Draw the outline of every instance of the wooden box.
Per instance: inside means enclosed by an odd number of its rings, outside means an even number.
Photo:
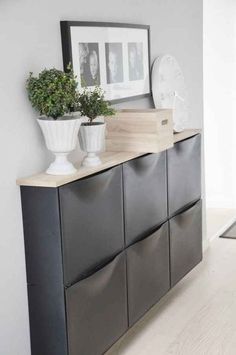
[[[173,132],[172,109],[160,109],[134,110],[127,109],[118,111],[114,117],[109,117],[105,118],[106,126],[106,151],[121,151],[147,153],[157,153],[172,147],[174,140]]]

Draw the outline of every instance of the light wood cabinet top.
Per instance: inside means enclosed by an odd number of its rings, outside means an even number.
[[[22,178],[17,179],[17,185],[24,186],[51,187],[55,188],[88,176],[99,172],[120,164],[140,156],[147,154],[147,153],[118,152],[103,152],[100,156],[102,162],[99,166],[93,167],[81,167],[81,161],[74,164],[78,170],[75,174],[71,175],[59,176],[53,175],[49,175],[45,173],[42,173],[28,177]],[[201,130],[195,129],[185,130],[182,132],[174,134],[174,143],[181,141],[197,134],[201,132]]]

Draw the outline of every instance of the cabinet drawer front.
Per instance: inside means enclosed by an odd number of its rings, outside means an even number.
[[[123,213],[122,169],[120,165],[112,169],[91,177],[61,187],[59,191],[60,197],[60,202],[62,233],[64,276],[64,281],[67,286],[92,273],[95,269],[106,262],[120,252],[124,248]]]
[[[202,214],[201,201],[198,201],[194,206],[174,217],[169,221],[170,231],[170,249],[171,271],[171,286],[175,285],[179,280],[183,277],[195,266],[201,261],[202,257]]]
[[[170,289],[169,266],[169,248],[168,221],[162,227],[149,237],[133,245],[127,249],[127,267],[128,289],[128,298],[129,320],[130,325],[134,324],[140,317],[164,295]]]
[[[156,227],[167,219],[167,195],[166,172],[166,153],[164,152],[159,154],[151,154],[131,161],[123,164],[124,188],[125,227],[125,233],[126,245],[130,245],[149,234]]]
[[[101,355],[128,329],[127,305],[126,275],[125,259],[124,251],[105,267],[86,279],[79,282],[66,290],[67,315],[69,350],[69,355]]]
[[[168,184],[169,212],[169,216],[173,216],[179,210],[197,200],[201,198],[201,136],[199,133],[198,135],[175,144],[174,147],[167,151],[168,171]]]

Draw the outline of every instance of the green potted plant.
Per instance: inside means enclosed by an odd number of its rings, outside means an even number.
[[[81,118],[77,111],[78,105],[78,100],[77,83],[76,78],[70,66],[67,73],[54,68],[50,69],[44,69],[36,78],[31,71],[26,85],[28,97],[33,107],[38,111],[40,116],[37,120],[40,126],[44,136],[47,148],[55,154],[55,160],[49,167],[46,172],[55,175],[65,175],[74,173],[76,170],[72,163],[68,161],[67,156],[76,146],[78,133],[81,122]]]
[[[111,116],[115,114],[115,111],[110,105],[104,98],[104,91],[100,87],[96,86],[94,90],[92,91],[86,88],[79,94],[79,109],[81,116],[85,118],[85,122],[81,124],[81,127],[79,133],[79,140],[82,151],[88,152],[82,163],[83,166],[95,166],[101,163],[100,158],[95,154],[105,149],[105,129],[104,116]],[[98,117],[100,119],[95,121]]]

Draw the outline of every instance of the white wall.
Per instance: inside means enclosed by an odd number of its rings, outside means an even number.
[[[204,0],[204,76],[204,120],[205,142],[205,161],[206,183],[206,203],[207,207],[216,208],[236,208],[236,137],[236,64],[236,0]]]
[[[29,71],[37,72],[45,67],[53,67],[62,68],[62,59],[59,20],[68,20],[109,21],[151,24],[151,43],[152,58],[161,53],[169,53],[176,56],[184,72],[189,90],[191,113],[190,127],[201,127],[202,113],[202,0],[124,0],[121,5],[119,1],[105,0],[95,1],[67,0],[36,1],[28,0],[0,0],[0,105],[1,109],[0,132],[1,167],[0,182],[0,217],[1,225],[0,248],[0,355],[30,355],[25,268],[23,234],[21,216],[20,194],[19,189],[15,184],[16,178],[39,172],[45,169],[52,156],[46,151],[40,131],[35,120],[36,116],[30,106],[25,93],[25,81]],[[129,106],[150,106],[152,101],[142,100],[134,103],[129,103]]]

